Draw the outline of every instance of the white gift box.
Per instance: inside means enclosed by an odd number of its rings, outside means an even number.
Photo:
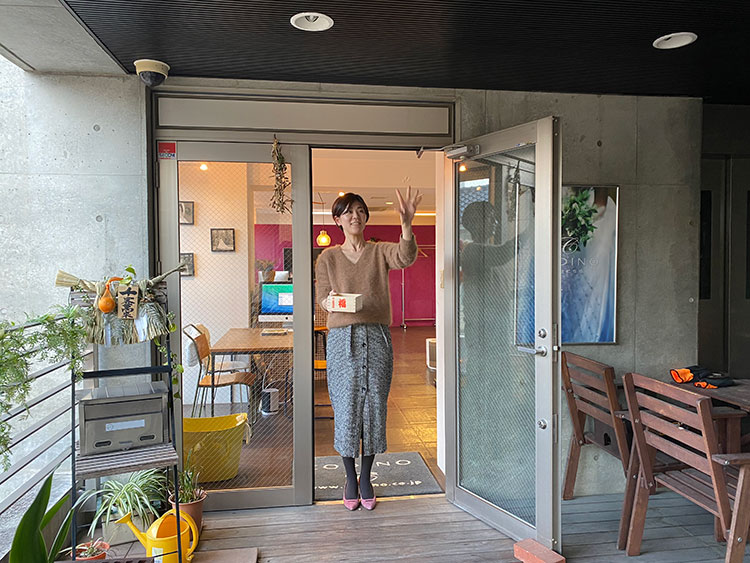
[[[362,294],[339,293],[339,294],[330,295],[328,298],[328,310],[331,312],[343,312],[354,313],[360,311],[362,307]]]

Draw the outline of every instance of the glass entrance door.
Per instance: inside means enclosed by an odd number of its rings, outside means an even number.
[[[453,471],[448,472],[455,503],[516,538],[532,537],[551,547],[558,547],[559,509],[556,474],[557,446],[557,321],[558,302],[555,234],[559,177],[554,148],[555,121],[550,118],[464,142],[474,156],[454,165],[455,229],[455,353],[455,441]]]
[[[159,142],[160,210],[160,244],[162,267],[166,270],[181,261],[187,265],[176,284],[171,282],[169,299],[181,340],[183,372],[181,388],[183,463],[189,463],[198,472],[201,485],[209,492],[206,509],[235,509],[312,503],[312,324],[311,235],[309,147],[283,144],[287,181],[286,196],[295,203],[282,213],[274,205],[275,178],[271,144]]]

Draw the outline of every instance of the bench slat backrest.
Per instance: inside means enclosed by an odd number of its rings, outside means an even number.
[[[571,416],[575,437],[582,445],[585,441],[584,433],[586,416],[590,416],[613,428],[621,461],[624,469],[627,467],[629,451],[624,423],[615,413],[623,409],[617,397],[614,368],[607,365],[573,353],[566,351],[562,353],[562,376],[563,388]]]
[[[655,451],[664,453],[706,475],[711,484],[710,505],[715,502],[718,515],[727,530],[731,519],[731,515],[725,475],[722,467],[711,459],[713,455],[719,453],[718,440],[712,416],[711,399],[689,390],[635,373],[627,373],[623,379],[628,407],[633,425],[634,439],[641,462],[641,470],[649,487],[654,483],[653,461]],[[687,486],[676,486],[674,480],[669,480],[667,485],[688,498],[697,491]],[[695,497],[694,502],[700,500],[704,505],[706,500]],[[705,489],[700,497],[707,496]]]

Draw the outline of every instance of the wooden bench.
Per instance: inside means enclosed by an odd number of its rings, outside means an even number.
[[[718,519],[722,534],[727,540],[726,562],[743,561],[747,532],[750,525],[750,454],[721,454],[711,399],[689,390],[633,373],[628,373],[623,378],[626,398],[634,433],[634,447],[630,457],[627,484],[617,547],[626,549],[628,555],[639,555],[644,530],[650,490],[657,484],[667,487],[710,512]],[[685,468],[658,472],[654,470],[654,456],[660,452],[685,463]],[[733,414],[726,412],[723,417],[739,417],[745,414],[740,412]]]
[[[578,467],[582,446],[593,445],[620,459],[625,474],[629,459],[629,446],[625,424],[617,412],[623,409],[618,399],[614,368],[605,364],[568,352],[562,352],[562,377],[563,389],[568,405],[573,427],[573,431],[569,451],[562,496],[565,501],[573,498]],[[593,433],[585,431],[586,419],[590,417],[611,428],[614,436],[614,446],[605,442]]]

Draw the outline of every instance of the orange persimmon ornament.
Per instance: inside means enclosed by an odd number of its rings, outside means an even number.
[[[111,282],[116,281],[120,281],[124,278],[118,277],[114,277],[109,279],[106,283],[104,292],[99,298],[97,306],[104,313],[109,313],[113,311],[116,307],[116,303],[110,291],[110,286]]]

